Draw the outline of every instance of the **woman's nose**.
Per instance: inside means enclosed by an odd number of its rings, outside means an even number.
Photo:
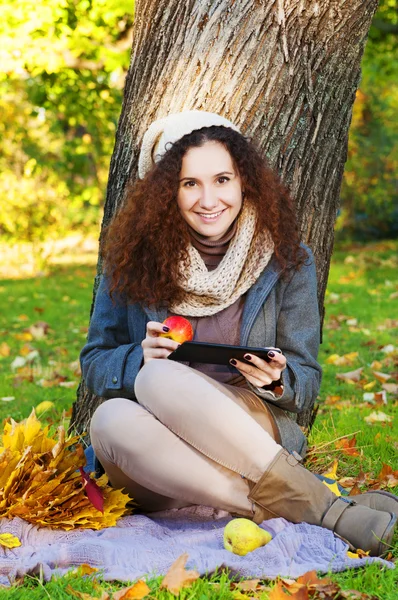
[[[214,208],[218,205],[218,200],[215,194],[209,190],[202,189],[202,191],[199,200],[199,204],[202,209],[207,209],[205,210],[209,211]]]

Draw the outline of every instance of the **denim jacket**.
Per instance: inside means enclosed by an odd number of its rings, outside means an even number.
[[[317,361],[320,338],[320,321],[317,297],[317,282],[314,258],[310,249],[302,244],[310,256],[299,270],[290,270],[288,280],[280,278],[280,272],[274,255],[247,294],[241,322],[240,344],[257,347],[273,346],[281,349],[287,360],[287,367],[282,373],[283,394],[277,397],[273,392],[256,387],[249,383],[250,388],[262,399],[285,411],[296,413],[312,407],[317,396],[321,380],[321,368]],[[123,397],[135,400],[134,385],[135,379],[142,365],[143,351],[141,344],[146,335],[146,322],[151,321],[162,322],[167,316],[167,308],[158,309],[154,306],[142,307],[139,303],[129,304],[118,303],[114,306],[109,296],[107,276],[103,275],[100,280],[88,333],[87,341],[80,354],[82,373],[89,390],[103,398]]]

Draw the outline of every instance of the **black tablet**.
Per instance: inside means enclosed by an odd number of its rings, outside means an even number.
[[[229,360],[234,358],[249,364],[251,363],[243,358],[245,354],[252,354],[268,362],[273,360],[267,356],[270,350],[281,353],[280,349],[261,347],[263,348],[208,343],[192,341],[183,343],[174,351],[168,357],[168,359],[183,362],[193,362],[213,364],[230,365]]]

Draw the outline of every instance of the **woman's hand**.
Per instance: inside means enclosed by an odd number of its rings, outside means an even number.
[[[168,328],[164,326],[159,322],[148,322],[146,328],[146,336],[141,345],[143,349],[144,363],[145,364],[150,360],[156,358],[167,358],[171,352],[175,350],[180,344],[168,338],[160,337],[159,334],[168,331]]]
[[[247,354],[243,357],[250,362],[250,364],[234,359],[230,361],[250,383],[257,387],[262,387],[280,379],[282,371],[286,368],[286,358],[282,353],[270,351],[267,355],[272,359],[269,363],[262,359],[252,354]]]

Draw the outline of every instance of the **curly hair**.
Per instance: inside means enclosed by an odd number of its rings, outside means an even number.
[[[123,205],[115,215],[110,224],[104,229],[101,250],[105,272],[111,276],[110,296],[115,291],[129,303],[138,302],[144,305],[167,305],[180,302],[184,296],[184,291],[179,285],[179,263],[189,266],[188,246],[190,242],[188,225],[181,214],[177,204],[180,172],[184,155],[192,147],[199,147],[210,141],[220,143],[226,148],[239,172],[247,201],[253,203],[257,211],[257,222],[255,235],[267,228],[274,242],[274,254],[282,272],[282,277],[292,268],[299,269],[308,256],[301,246],[293,199],[277,175],[267,164],[256,145],[248,138],[231,128],[220,126],[210,126],[196,130],[182,137],[171,145],[158,163],[153,166],[143,179],[127,186]]]

